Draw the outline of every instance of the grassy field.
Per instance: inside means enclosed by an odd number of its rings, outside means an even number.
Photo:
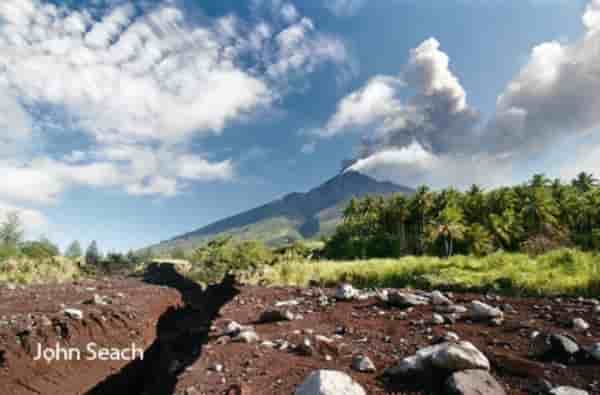
[[[284,285],[305,286],[312,283],[330,287],[346,280],[360,288],[377,287],[407,287],[461,291],[486,291],[490,290],[509,295],[565,295],[600,296],[600,255],[582,252],[575,250],[563,249],[533,258],[523,254],[496,253],[483,258],[477,258],[469,256],[455,256],[449,259],[444,259],[429,257],[407,257],[399,259],[375,259],[360,261],[289,261],[263,268],[248,279],[250,283],[270,285]]]
[[[0,283],[8,282],[10,283],[25,284],[48,283],[59,283],[74,280],[84,275],[79,266],[75,260],[62,257],[57,257],[41,259],[33,259],[25,257],[15,257],[0,262]]]

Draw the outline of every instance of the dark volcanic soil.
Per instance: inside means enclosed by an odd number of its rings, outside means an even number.
[[[571,334],[584,347],[600,341],[600,316],[589,303],[572,298],[525,299],[505,298],[498,300],[475,294],[454,294],[453,301],[465,304],[477,299],[496,306],[511,304],[517,312],[505,315],[505,322],[500,326],[462,321],[449,325],[432,325],[432,306],[419,306],[405,315],[406,310],[385,306],[374,297],[362,301],[342,302],[321,306],[319,302],[321,292],[332,298],[334,290],[282,288],[240,287],[236,291],[231,284],[223,284],[204,291],[174,273],[157,272],[145,279],[168,287],[145,284],[137,280],[116,278],[82,282],[66,286],[45,286],[12,291],[0,287],[0,394],[105,394],[291,394],[312,370],[324,368],[345,371],[364,386],[369,394],[398,393],[425,393],[417,388],[411,392],[381,379],[383,370],[450,331],[478,347],[492,361],[492,372],[510,394],[527,394],[531,385],[544,378],[555,385],[570,385],[600,395],[600,365],[585,360],[566,365],[553,362],[535,361],[528,357],[531,331]],[[84,362],[75,364],[33,363],[27,348],[39,341],[54,343],[58,336],[70,344],[93,341],[117,347],[140,341],[147,350],[145,362],[130,363]],[[255,344],[235,343],[220,334],[231,319],[243,325],[253,325],[261,339]],[[299,320],[263,324],[256,322],[262,312],[281,301],[295,300],[299,304],[282,307],[304,317]],[[317,351],[308,357],[292,348],[280,350],[265,346],[260,342],[286,340],[292,345],[300,344],[309,338]],[[352,357],[357,354],[368,355],[377,367],[376,373],[357,373],[350,368]],[[80,304],[95,293],[110,297],[113,303],[106,306]],[[61,304],[83,310],[84,320],[69,319],[61,311]],[[572,331],[571,319],[581,317],[592,326],[586,333]],[[315,342],[316,334],[335,340],[333,346]],[[41,315],[50,319],[53,325],[43,326]]]
[[[145,284],[136,280],[120,278],[106,278],[97,280],[86,280],[66,285],[34,286],[12,290],[0,285],[0,375],[0,393],[4,395],[15,394],[80,394],[91,388],[109,374],[119,370],[126,362],[112,361],[92,362],[83,357],[81,361],[71,362],[60,361],[49,363],[33,360],[39,343],[44,347],[54,347],[57,342],[66,347],[72,347],[84,350],[89,342],[94,342],[100,346],[124,348],[134,343],[143,350],[154,341],[157,321],[169,308],[183,303],[177,290]],[[70,318],[63,312],[64,308],[80,309],[84,314],[82,320]],[[92,299],[95,293],[110,300],[111,304],[103,305],[83,303]]]

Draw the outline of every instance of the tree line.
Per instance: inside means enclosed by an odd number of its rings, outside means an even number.
[[[558,179],[551,180],[542,174],[535,174],[529,182],[511,187],[503,187],[487,191],[476,185],[464,192],[451,188],[432,192],[428,187],[422,186],[410,197],[400,194],[387,198],[376,196],[368,196],[362,199],[352,199],[344,210],[343,222],[338,226],[334,235],[326,241],[324,253],[330,259],[351,259],[375,257],[394,257],[406,255],[427,255],[450,256],[454,254],[468,254],[483,256],[499,250],[537,254],[561,247],[577,247],[583,250],[600,250],[600,189],[597,181],[592,174],[582,172],[568,184]]]
[[[60,248],[46,237],[41,237],[37,240],[26,240],[23,223],[21,218],[18,212],[14,211],[6,214],[4,218],[0,223],[0,262],[7,259],[21,256],[34,259],[52,258],[61,255]],[[79,241],[74,241],[64,250],[64,256],[81,262],[92,267],[108,267],[112,265],[123,265],[136,264],[151,258],[142,254],[137,254],[131,251],[126,254],[115,252],[110,252],[105,255],[100,251],[97,241],[92,241],[84,252]]]

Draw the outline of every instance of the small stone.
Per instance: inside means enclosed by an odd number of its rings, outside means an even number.
[[[291,311],[287,310],[281,311],[283,310],[267,310],[261,314],[260,319],[259,317],[259,322],[264,323],[270,323],[284,321],[293,321],[296,317]]]
[[[374,364],[371,360],[371,359],[366,356],[360,355],[358,355],[353,358],[352,363],[352,368],[357,371],[362,372],[375,372],[376,368]]]
[[[223,332],[226,335],[231,336],[235,336],[241,332],[242,326],[238,323],[234,321],[230,321],[226,326]]]
[[[222,372],[224,368],[222,364],[216,363],[211,366],[211,370],[212,370],[218,373]]]
[[[439,314],[435,313],[434,312],[432,319],[432,323],[436,325],[441,325],[445,323],[445,320],[443,316]]]
[[[238,342],[249,343],[253,343],[259,341],[260,339],[257,333],[253,330],[246,329],[246,330],[240,332],[233,340]]]
[[[586,321],[581,318],[574,318],[572,322],[573,329],[577,332],[583,332],[587,331],[590,327],[590,326]]]
[[[484,320],[496,318],[503,318],[503,312],[499,309],[486,304],[479,301],[473,301],[471,304],[471,315],[473,319],[480,320]]]
[[[337,289],[335,295],[336,299],[341,300],[351,300],[357,297],[358,293],[358,292],[352,285],[348,284],[341,284]]]
[[[63,311],[65,315],[66,315],[70,318],[78,320],[82,320],[83,318],[83,313],[81,310],[70,308],[65,308]]]

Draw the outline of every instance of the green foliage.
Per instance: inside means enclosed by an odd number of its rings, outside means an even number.
[[[87,265],[95,266],[99,265],[101,261],[101,257],[99,249],[96,241],[95,240],[90,243],[90,244],[86,251],[85,260]]]
[[[22,243],[21,248],[21,252],[24,256],[35,259],[39,259],[50,258],[55,257],[60,255],[60,251],[58,247],[46,238],[42,238],[38,241],[29,241]]]
[[[381,287],[406,287],[480,292],[493,291],[509,295],[531,296],[552,295],[570,295],[597,296],[600,292],[600,258],[597,254],[570,249],[560,249],[535,257],[524,254],[496,252],[480,258],[469,256],[458,255],[445,259],[433,257],[417,257],[413,256],[396,259],[376,259],[352,261],[289,261],[266,267],[263,271],[255,273],[250,282],[269,285],[305,286],[314,283],[324,286],[334,286],[343,281],[350,282],[356,286],[364,288]]]
[[[449,189],[433,192],[423,186],[410,198],[398,195],[388,199],[377,197],[367,197],[361,200],[353,199],[344,212],[344,220],[331,238],[327,240],[324,252],[326,257],[336,259],[361,259],[373,257],[393,257],[428,254],[449,257],[456,253],[483,256],[500,250],[538,255],[558,248],[575,246],[584,250],[598,250],[600,245],[600,189],[592,174],[582,173],[568,185],[558,180],[551,181],[542,174],[535,174],[529,183],[512,187],[504,187],[486,192],[475,185],[465,192]]]
[[[196,250],[191,257],[191,261],[193,265],[192,276],[197,280],[205,282],[217,281],[221,278],[228,272],[248,271],[274,262],[275,256],[271,250],[262,243],[257,241],[249,241],[235,242],[230,238],[223,238],[214,240]]]
[[[74,240],[67,248],[65,254],[66,257],[74,259],[81,258],[83,254],[82,248],[79,242],[80,241]]]
[[[4,221],[0,225],[0,244],[5,246],[9,246],[15,247],[19,245],[23,240],[24,233],[23,226],[21,219],[18,212],[9,212],[5,217]]]
[[[170,257],[174,259],[180,259],[184,260],[187,259],[185,250],[184,249],[180,247],[177,247],[170,251]]]

